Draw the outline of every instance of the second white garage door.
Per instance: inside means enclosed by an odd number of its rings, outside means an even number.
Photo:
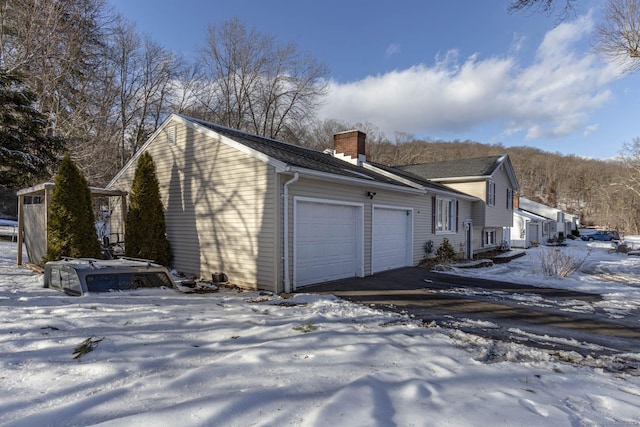
[[[295,277],[295,283],[296,287],[360,275],[362,268],[362,206],[297,200],[295,207],[295,235],[294,239]]]
[[[378,272],[412,265],[412,213],[411,209],[383,207],[373,207],[372,248],[372,273]]]

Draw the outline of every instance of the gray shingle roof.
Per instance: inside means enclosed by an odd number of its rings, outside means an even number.
[[[396,166],[397,169],[412,173],[426,179],[435,179],[446,178],[491,176],[499,165],[499,160],[505,156],[489,156],[484,157],[427,163],[410,165]]]
[[[411,188],[410,186],[370,170],[333,157],[334,156],[319,151],[236,130],[187,116],[179,115],[184,119],[198,124],[230,138],[237,142],[293,167],[297,167],[354,178],[371,180],[388,184]]]
[[[429,189],[437,191],[444,191],[448,193],[452,193],[457,194],[464,196],[469,197],[469,195],[449,187],[426,179],[409,171],[399,169],[395,167],[387,166],[380,164],[368,161],[368,163],[376,167],[399,176],[417,183]]]

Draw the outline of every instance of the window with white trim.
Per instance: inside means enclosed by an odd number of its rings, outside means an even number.
[[[487,205],[492,206],[496,205],[495,204],[495,183],[492,181],[487,181]]]
[[[513,210],[513,197],[514,197],[513,193],[513,189],[509,188],[507,188],[507,197],[506,208],[509,210]]]
[[[438,198],[436,200],[436,207],[435,228],[436,232],[446,233],[447,232],[455,232],[456,220],[456,203],[455,199]]]
[[[488,229],[484,230],[484,238],[485,246],[491,246],[496,245],[496,233],[495,229]]]

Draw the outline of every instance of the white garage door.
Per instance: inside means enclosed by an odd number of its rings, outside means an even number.
[[[298,201],[296,205],[295,222],[295,287],[301,286],[344,278],[357,276],[360,269],[359,243],[360,237],[361,221],[360,208],[355,206],[304,201]]]
[[[412,264],[411,235],[411,211],[404,209],[398,209],[374,207],[373,214],[372,259],[372,273],[408,266]]]
[[[527,234],[526,239],[527,237],[529,241],[525,243],[525,248],[529,246],[531,241],[533,240],[538,241],[539,231],[538,224],[529,222],[528,224],[527,222]]]

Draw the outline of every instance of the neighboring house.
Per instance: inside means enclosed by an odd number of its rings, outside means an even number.
[[[570,214],[558,209],[531,200],[523,197],[519,197],[518,205],[521,210],[546,218],[549,223],[549,228],[548,233],[542,235],[541,243],[545,243],[547,239],[555,237],[561,232],[566,236],[579,228],[579,216],[574,214]]]
[[[549,238],[549,232],[551,225],[551,220],[535,214],[516,208],[514,214],[513,226],[510,230],[511,246],[517,248],[528,248],[536,245],[545,243]]]
[[[363,276],[395,268],[416,265],[428,255],[424,248],[435,250],[445,237],[464,253],[467,238],[460,219],[472,217],[472,205],[476,199],[450,188],[421,179],[414,180],[383,167],[366,162],[365,155],[365,135],[355,130],[334,136],[334,150],[325,153],[227,128],[173,113],[113,179],[107,188],[130,191],[138,157],[143,151],[151,154],[155,162],[166,219],[168,235],[174,256],[171,267],[190,276],[209,279],[213,273],[225,273],[231,282],[243,286],[281,292],[289,292],[306,285],[350,277]],[[112,231],[121,226],[111,223]]]
[[[502,241],[508,241],[510,236],[505,230],[513,226],[513,205],[514,195],[519,189],[517,179],[508,155],[495,156],[399,166],[401,170],[412,173],[423,178],[446,186],[474,197],[478,200],[473,203],[471,215],[464,218],[465,227],[471,229],[474,252],[481,252],[498,247]]]

